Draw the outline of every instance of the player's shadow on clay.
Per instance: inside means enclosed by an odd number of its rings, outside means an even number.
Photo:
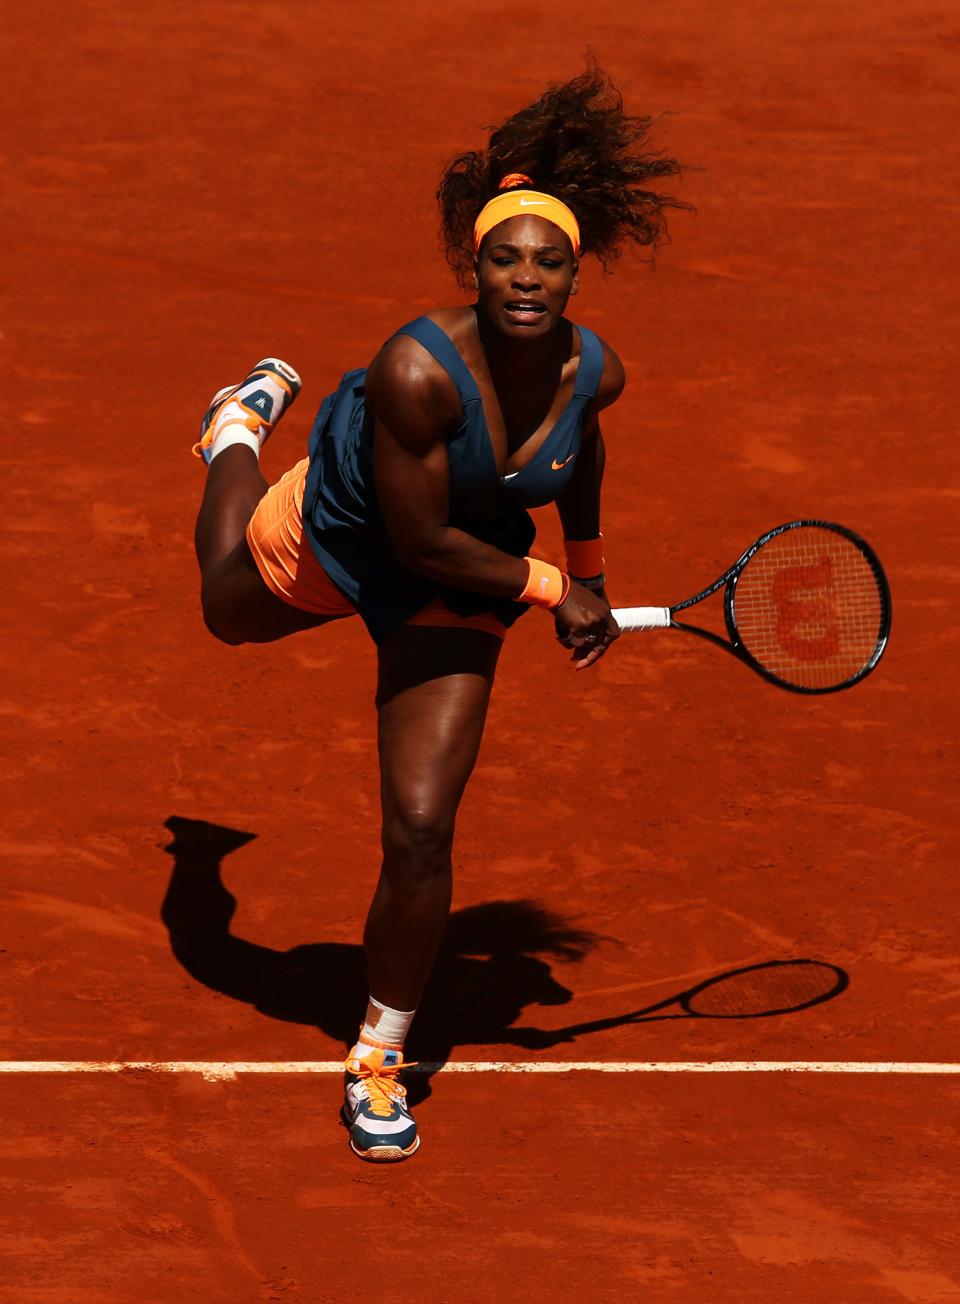
[[[191,976],[211,989],[248,1004],[269,1017],[315,1026],[348,1048],[356,1038],[366,1001],[366,967],[362,946],[331,942],[307,943],[282,952],[244,940],[229,931],[237,901],[221,881],[222,859],[257,835],[174,815],[165,822],[174,840],[165,848],[175,862],[161,912],[175,958]],[[407,1048],[408,1058],[442,1065],[457,1044],[532,1046],[548,1044],[549,1034],[512,1026],[527,1005],[561,1006],[572,1000],[572,990],[558,982],[542,955],[564,962],[577,962],[601,940],[530,901],[492,901],[453,912]],[[411,1097],[427,1093],[425,1074],[410,1083]]]
[[[634,1010],[545,1030],[515,1023],[528,1005],[566,1005],[574,993],[556,980],[543,956],[572,963],[581,959],[604,938],[576,928],[531,901],[492,901],[453,912],[407,1047],[407,1058],[420,1060],[423,1070],[408,1082],[413,1103],[427,1095],[430,1072],[447,1061],[455,1045],[506,1045],[540,1051],[597,1032],[634,1024],[680,1019],[754,1020],[798,1013],[840,996],[850,984],[846,971],[829,961],[805,957],[771,959],[717,973],[680,992]],[[229,931],[236,901],[220,880],[221,860],[256,835],[176,816],[165,821],[175,840],[165,849],[174,857],[174,868],[162,910],[175,957],[192,976],[210,988],[251,1005],[269,1017],[316,1026],[348,1048],[355,1039],[366,998],[365,959],[360,945],[313,942],[279,952],[238,938]]]

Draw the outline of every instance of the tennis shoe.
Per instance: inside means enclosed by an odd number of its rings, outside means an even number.
[[[351,1149],[362,1159],[373,1162],[396,1162],[411,1157],[421,1145],[416,1124],[406,1105],[406,1088],[399,1082],[399,1075],[404,1066],[402,1052],[393,1048],[378,1048],[370,1051],[361,1059],[352,1052],[345,1063],[345,1101],[340,1114],[348,1131]]]
[[[299,393],[301,381],[296,371],[278,358],[265,358],[256,364],[240,384],[224,387],[215,394],[200,426],[200,441],[193,446],[193,454],[209,464],[215,440],[225,427],[232,424],[242,425],[256,436],[261,447],[283,414]]]

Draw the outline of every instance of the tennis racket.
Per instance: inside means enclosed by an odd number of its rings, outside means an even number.
[[[664,627],[686,630],[727,648],[773,684],[798,693],[821,694],[848,688],[864,679],[879,663],[888,642],[891,619],[890,587],[878,558],[868,543],[847,527],[821,520],[798,520],[779,526],[760,536],[720,578],[696,595],[671,607],[627,607],[611,611],[623,632]],[[676,614],[693,607],[724,587],[724,613],[729,642],[714,633],[676,619]]]

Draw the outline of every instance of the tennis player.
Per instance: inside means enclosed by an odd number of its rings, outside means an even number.
[[[508,627],[532,605],[550,612],[580,671],[597,663],[619,634],[605,595],[600,524],[600,491],[605,457],[598,416],[620,396],[625,378],[619,358],[596,334],[566,318],[567,301],[578,292],[580,256],[591,252],[606,266],[628,240],[652,247],[664,232],[664,208],[684,206],[647,188],[654,178],[677,174],[679,164],[647,149],[650,120],[624,114],[621,97],[602,70],[592,64],[583,75],[551,89],[491,132],[487,148],[459,156],[446,168],[438,192],[447,257],[474,304],[434,310],[400,327],[364,370],[349,371],[321,407],[309,440],[309,455],[269,488],[257,464],[262,445],[301,387],[296,371],[279,359],[265,359],[238,385],[219,391],[203,419],[197,452],[209,466],[196,531],[204,619],[213,636],[230,645],[270,641],[359,613],[377,647],[383,861],[364,932],[369,981],[367,1015],[345,1065],[344,1120],[354,1152],[368,1161],[397,1161],[411,1156],[421,1143],[400,1079],[405,1041],[448,917],[451,897],[451,851],[457,808],[477,756],[501,643]],[[566,541],[565,570],[528,556],[536,532],[527,509],[556,502]]]

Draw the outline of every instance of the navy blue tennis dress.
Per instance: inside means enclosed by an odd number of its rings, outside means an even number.
[[[323,401],[309,438],[309,464],[303,502],[304,530],[313,552],[331,579],[357,608],[376,643],[438,597],[457,615],[491,614],[508,627],[527,609],[527,604],[438,584],[402,566],[396,558],[376,494],[373,469],[373,420],[366,408],[364,394],[365,368],[345,373],[336,392]],[[448,335],[427,317],[419,317],[396,332],[418,341],[448,373],[461,399],[463,416],[449,444],[449,524],[517,558],[527,555],[537,531],[527,509],[552,502],[570,482],[589,405],[596,395],[603,369],[603,349],[594,332],[580,326],[581,350],[572,397],[531,461],[516,473],[499,477],[479,392],[470,371]]]

